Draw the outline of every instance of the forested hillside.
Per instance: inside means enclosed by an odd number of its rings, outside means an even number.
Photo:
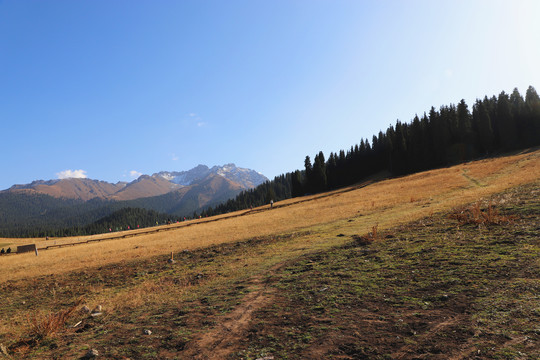
[[[56,198],[49,195],[2,192],[0,196],[0,237],[30,237],[54,235],[64,235],[63,229],[83,226],[99,219],[118,209],[111,208],[114,203],[100,199],[95,199],[85,202],[81,200]]]
[[[52,197],[48,195],[4,192],[0,194],[0,237],[15,237],[78,236],[114,231],[130,228],[145,227],[172,221],[182,220],[193,216],[193,210],[180,213],[176,210],[180,207],[187,206],[182,201],[183,196],[175,192],[159,196],[126,201],[110,201],[96,198],[88,201]],[[188,198],[188,204],[195,203]],[[234,196],[238,192],[234,192],[229,195]]]
[[[203,213],[210,215],[266,204],[272,199],[276,201],[309,193],[316,193],[354,184],[367,177],[382,171],[386,171],[395,176],[436,168],[519,149],[540,145],[540,98],[534,87],[530,86],[527,90],[524,98],[516,88],[510,95],[503,91],[499,95],[476,100],[471,110],[463,99],[459,103],[441,106],[438,110],[433,107],[421,116],[416,115],[409,123],[398,121],[384,132],[373,135],[371,142],[367,139],[361,139],[359,143],[349,149],[331,153],[327,160],[322,152],[315,155],[313,163],[310,157],[306,156],[304,169],[276,177],[273,181],[263,184],[252,190],[242,192],[239,196],[215,208],[209,208]]]

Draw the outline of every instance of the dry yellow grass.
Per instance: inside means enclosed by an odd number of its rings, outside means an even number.
[[[227,242],[231,242],[266,235],[286,233],[309,228],[313,233],[326,234],[336,231],[352,234],[363,228],[366,233],[377,223],[380,230],[411,221],[436,212],[452,208],[517,185],[533,182],[540,178],[540,150],[501,158],[484,160],[425,172],[405,177],[383,181],[358,189],[351,188],[332,192],[328,197],[318,195],[288,200],[275,204],[275,209],[261,208],[242,216],[236,216],[246,211],[218,216],[219,221],[199,220],[181,225],[172,230],[45,251],[41,251],[38,258],[32,253],[0,258],[0,282],[44,275],[63,273],[91,266],[100,266],[126,260],[146,257]],[[64,243],[86,241],[88,237],[36,241],[40,248],[55,242]],[[0,239],[0,243],[28,244],[29,240]],[[143,229],[128,233],[135,234],[147,231]],[[92,238],[107,237],[111,234],[103,234]]]

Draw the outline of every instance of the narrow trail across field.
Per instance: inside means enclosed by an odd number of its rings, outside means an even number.
[[[407,359],[416,354],[418,349],[422,348],[423,345],[428,343],[432,341],[438,333],[448,328],[467,321],[467,316],[460,314],[456,314],[455,316],[451,316],[439,322],[435,322],[431,327],[416,339],[417,344],[413,345],[407,345],[401,348],[397,351],[391,355],[393,359]]]
[[[245,342],[247,330],[250,328],[254,312],[271,304],[276,290],[263,280],[264,276],[260,275],[250,279],[247,284],[249,293],[244,296],[240,303],[233,311],[226,315],[211,329],[203,333],[198,337],[192,340],[188,346],[182,353],[182,355],[192,359],[225,359],[229,355],[240,348]],[[277,264],[270,269],[266,276],[274,273],[285,264]]]

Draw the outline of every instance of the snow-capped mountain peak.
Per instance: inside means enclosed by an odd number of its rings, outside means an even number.
[[[204,165],[199,165],[191,170],[178,172],[170,172],[164,171],[154,174],[153,176],[161,177],[169,181],[182,186],[188,186],[205,178],[212,174],[226,178],[241,185],[245,188],[252,188],[268,180],[265,176],[253,170],[244,168],[239,168],[233,162],[222,166],[213,166],[211,169]]]

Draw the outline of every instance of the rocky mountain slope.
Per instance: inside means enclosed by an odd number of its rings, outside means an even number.
[[[252,188],[268,180],[265,176],[253,170],[236,167],[233,163],[222,166],[209,167],[204,165],[200,165],[188,171],[174,172],[163,171],[152,175],[143,175],[131,182],[119,182],[115,184],[98,180],[74,178],[44,181],[40,180],[24,185],[15,185],[5,191],[14,193],[37,194],[43,194],[58,198],[78,199],[85,201],[96,198],[107,200],[123,201],[163,195],[185,187],[200,185],[210,178],[219,177],[228,180],[231,189],[242,190]]]
[[[252,188],[268,180],[265,176],[253,170],[244,168],[236,167],[236,165],[231,163],[221,166],[216,166],[209,168],[204,165],[200,165],[188,171],[176,172],[168,172],[164,171],[151,175],[154,177],[160,177],[176,184],[184,186],[188,186],[204,179],[212,174],[217,175],[230,180],[241,185],[244,188]]]

